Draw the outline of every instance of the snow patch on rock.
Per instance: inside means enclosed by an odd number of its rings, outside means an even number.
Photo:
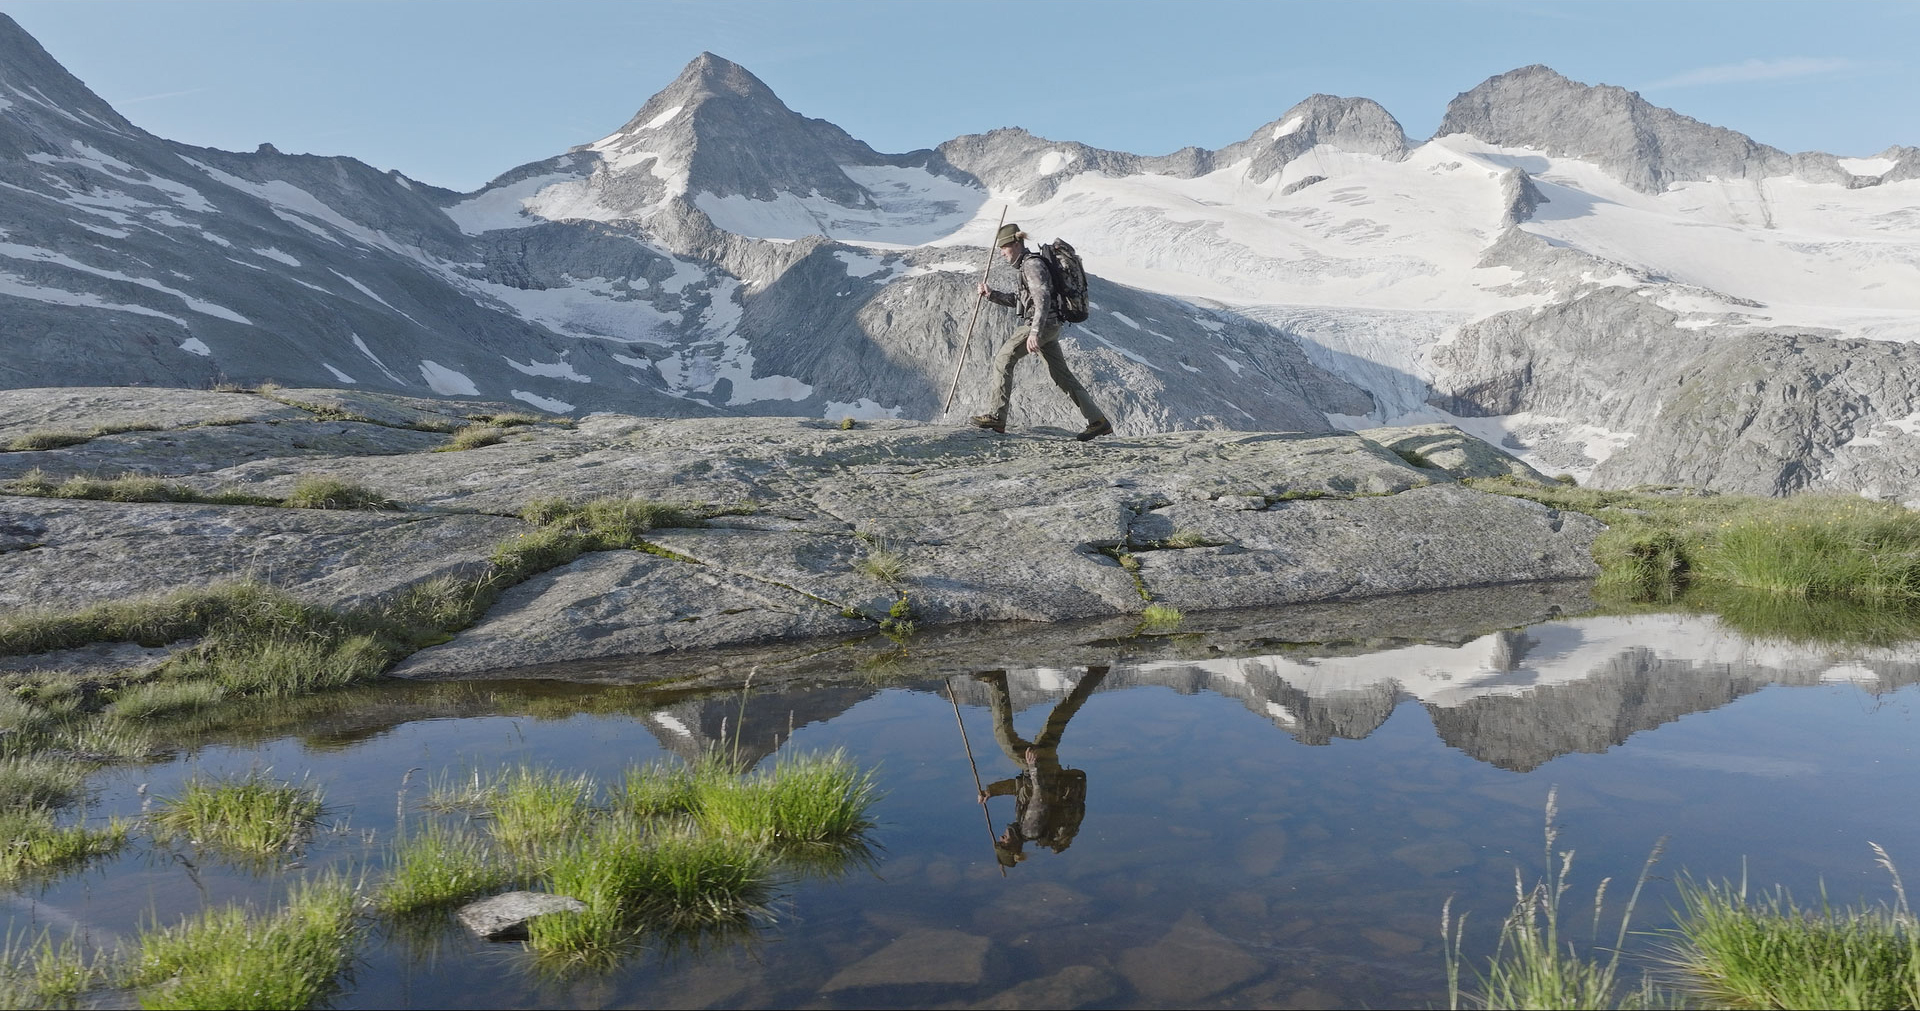
[[[422,360],[419,365],[419,371],[430,389],[435,393],[452,396],[479,396],[478,388],[468,376],[430,360]]]
[[[521,363],[508,356],[502,356],[509,366],[525,375],[559,378],[579,383],[591,383],[591,378],[576,371],[569,362],[563,360],[551,363],[532,361]]]
[[[575,405],[556,399],[542,396],[529,392],[515,389],[510,391],[511,397],[551,413],[567,413],[575,410]]]

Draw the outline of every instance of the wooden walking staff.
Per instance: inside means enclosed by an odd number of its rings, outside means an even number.
[[[975,781],[978,793],[985,793],[978,774],[977,767],[967,737],[951,680],[947,678],[946,684],[950,700],[953,706],[963,743]],[[991,845],[994,840],[994,836],[990,814],[983,802],[981,806]],[[1006,866],[999,863],[996,856],[996,863],[1003,878],[1007,876]]]
[[[962,354],[943,406],[943,414],[950,410],[952,401],[958,385],[970,347],[971,334],[976,323],[984,296],[976,294],[976,303],[972,312],[963,345]],[[990,242],[986,260],[980,280],[980,284],[985,284],[990,273],[995,249]],[[1003,205],[1003,210],[995,231],[996,238],[1000,226],[1004,225],[1008,209],[1007,205]]]

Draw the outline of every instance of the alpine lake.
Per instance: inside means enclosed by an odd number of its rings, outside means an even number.
[[[1554,584],[1251,612],[1190,614],[1173,629],[1124,624],[927,630],[917,635],[513,672],[477,682],[391,682],[243,710],[199,712],[155,727],[166,752],[94,773],[81,818],[137,818],[192,778],[257,773],[319,789],[326,805],[315,832],[279,860],[244,862],[136,827],[120,851],[53,879],[15,886],[3,900],[15,945],[46,934],[105,950],[212,905],[236,901],[271,910],[297,881],[335,868],[372,888],[435,788],[519,766],[588,774],[611,785],[631,766],[725,754],[744,767],[766,767],[789,754],[840,751],[876,777],[871,829],[853,852],[784,873],[766,909],[731,931],[651,935],[613,966],[556,971],[519,943],[481,941],[449,917],[403,929],[365,912],[353,965],[328,1001],[336,1007],[1422,1007],[1448,1003],[1442,908],[1465,918],[1460,961],[1470,988],[1516,892],[1550,874],[1544,832],[1551,793],[1558,851],[1573,851],[1564,932],[1583,947],[1610,948],[1640,868],[1664,838],[1627,932],[1627,974],[1652,967],[1674,917],[1675,879],[1744,881],[1839,905],[1893,897],[1870,843],[1920,877],[1920,646],[1747,636],[1710,614],[1593,612],[1582,588]],[[128,990],[84,995],[94,1007],[136,1002]],[[1596,932],[1594,894],[1609,879]]]

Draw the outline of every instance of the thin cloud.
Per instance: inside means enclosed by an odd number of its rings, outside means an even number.
[[[118,105],[129,105],[180,97],[205,92],[207,88],[202,87],[190,89],[156,94],[121,100]]]
[[[1717,65],[1695,69],[1643,86],[1644,90],[1738,83],[1827,75],[1857,69],[1859,65],[1855,60],[1843,58],[1788,57],[1777,59],[1751,59],[1737,63]]]

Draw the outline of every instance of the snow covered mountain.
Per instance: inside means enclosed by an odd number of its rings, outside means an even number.
[[[10,386],[275,380],[517,400],[548,411],[957,419],[973,411],[986,383],[985,349],[1013,323],[1005,309],[984,311],[959,399],[941,414],[989,237],[1003,209],[1037,238],[1070,237],[1093,271],[1094,318],[1069,330],[1069,356],[1124,433],[1198,427],[1309,431],[1450,420],[1549,471],[1610,484],[1669,482],[1766,493],[1825,487],[1920,502],[1920,149],[1896,147],[1870,159],[1785,153],[1604,86],[1588,87],[1536,66],[1498,76],[1454,99],[1438,137],[1413,144],[1385,108],[1365,99],[1312,95],[1231,146],[1147,158],[1003,129],[900,155],[878,153],[831,124],[794,113],[744,68],[704,53],[613,134],[502,175],[476,193],[454,194],[346,159],[202,150],[156,138],[125,121],[0,15],[0,342],[0,382]],[[1078,427],[1069,404],[1035,376],[1016,395],[1014,424]]]

